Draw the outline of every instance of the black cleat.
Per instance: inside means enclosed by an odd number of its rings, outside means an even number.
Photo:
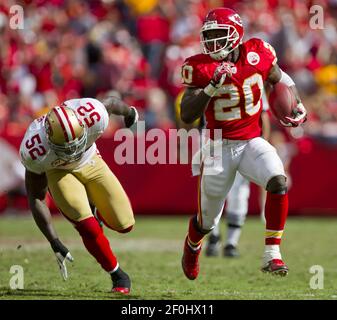
[[[111,274],[111,278],[113,283],[112,292],[115,292],[125,294],[129,294],[131,289],[131,281],[127,273],[126,273],[119,267],[115,272]]]
[[[231,257],[231,258],[235,257],[239,257],[239,253],[236,247],[230,244],[229,244],[225,246],[224,249],[223,253],[225,257]]]
[[[220,247],[220,236],[216,236],[212,234],[211,234],[208,239],[205,252],[206,256],[211,257],[217,256],[219,255]]]

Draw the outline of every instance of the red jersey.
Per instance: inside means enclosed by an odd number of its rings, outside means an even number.
[[[218,89],[215,95],[211,99],[205,112],[206,121],[207,123],[206,128],[211,129],[211,138],[213,138],[212,129],[222,129],[222,137],[227,139],[238,140],[246,140],[261,136],[262,132],[261,119],[260,115],[262,111],[262,92],[264,89],[264,82],[267,78],[270,70],[277,60],[273,47],[269,44],[257,38],[253,38],[241,44],[239,58],[232,68],[232,77],[227,77],[222,87]],[[183,84],[193,87],[204,88],[210,83],[216,68],[221,62],[212,59],[209,55],[203,54],[199,54],[186,59],[182,67],[182,78]]]

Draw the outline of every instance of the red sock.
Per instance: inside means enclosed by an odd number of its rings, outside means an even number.
[[[102,229],[97,221],[94,217],[90,217],[77,223],[76,228],[80,234],[82,238],[84,244],[87,249],[91,255],[95,257],[105,271],[110,272],[114,270],[118,265],[117,260],[110,247],[109,241],[105,236]]]
[[[265,245],[280,245],[282,235],[287,217],[288,213],[288,194],[275,194],[268,192],[267,193],[266,203],[265,208],[266,228],[266,232]]]
[[[195,216],[190,219],[189,223],[188,238],[189,245],[195,248],[199,247],[205,235],[204,233],[200,232],[200,231],[197,224],[197,220],[196,216]]]

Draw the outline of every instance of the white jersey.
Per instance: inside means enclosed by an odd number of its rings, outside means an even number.
[[[72,162],[67,162],[59,158],[49,146],[44,125],[45,115],[33,121],[27,130],[20,146],[20,153],[21,161],[27,170],[40,174],[52,169],[59,169],[76,170],[88,163],[92,157],[96,152],[97,148],[95,142],[102,134],[108,126],[109,116],[105,107],[100,101],[92,98],[84,98],[80,99],[73,99],[65,101],[63,105],[76,111],[83,123],[87,126],[88,134],[85,151],[79,160]]]

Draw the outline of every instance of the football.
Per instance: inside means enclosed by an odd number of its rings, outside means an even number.
[[[287,117],[291,117],[293,111],[297,104],[296,98],[294,94],[288,86],[280,82],[273,86],[273,88],[269,95],[269,101],[270,109],[277,119],[283,121],[284,123],[288,123]]]

